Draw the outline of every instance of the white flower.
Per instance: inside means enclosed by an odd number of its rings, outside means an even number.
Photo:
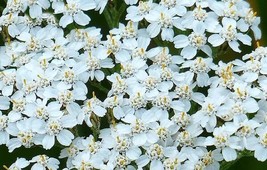
[[[53,80],[56,82],[56,81],[60,81],[67,85],[69,85],[73,86],[78,83],[85,83],[87,80],[83,78],[84,76],[82,75],[87,73],[86,72],[87,68],[85,63],[83,62],[76,62],[72,60],[68,60],[70,61],[65,63],[67,64],[60,68],[57,75],[55,76]]]
[[[106,168],[106,164],[104,164],[104,160],[105,161],[107,162],[110,155],[110,151],[108,150],[106,150],[106,151],[100,154],[94,155],[89,154],[91,153],[86,152],[82,152],[77,155],[72,162],[74,166],[71,168],[82,169],[92,169],[90,168],[102,169]]]
[[[240,60],[234,60],[233,63],[235,65],[237,65],[233,68],[237,71],[241,71],[245,72],[241,75],[242,80],[243,78],[245,82],[249,82],[250,83],[258,79],[259,73],[262,72],[261,70],[263,62],[257,61],[259,60],[253,60],[255,59],[251,57],[249,61],[244,62]],[[264,59],[261,60],[264,61]]]
[[[43,130],[42,129],[42,123],[40,120],[33,118],[27,118],[29,119],[24,119],[19,121],[15,123],[10,123],[6,129],[6,131],[11,135],[15,137],[13,138],[11,138],[7,143],[7,147],[8,145],[9,152],[12,152],[13,150],[22,146],[29,148],[35,144],[35,145],[39,144],[38,134],[41,134]]]
[[[243,115],[243,114],[252,113],[256,112],[259,108],[257,102],[252,98],[250,98],[246,100],[242,102],[241,102],[237,100],[230,99],[226,101],[224,105],[218,109],[218,113],[217,115],[221,118],[226,121],[230,121],[231,120],[236,116]]]
[[[140,58],[132,58],[134,59],[121,63],[121,67],[120,74],[124,79],[125,77],[127,81],[131,81],[133,76],[140,70],[144,70],[147,66],[145,60],[144,60]],[[130,83],[129,84],[130,86]]]
[[[137,22],[129,21],[128,22],[126,26],[124,24],[120,23],[119,24],[119,28],[115,28],[109,31],[113,35],[120,35],[121,38],[126,39],[130,39],[130,40],[137,37],[138,35],[138,24]]]
[[[229,91],[226,90],[222,88],[218,88],[216,89],[211,89],[210,88],[208,97],[206,97],[204,101],[200,103],[201,105],[201,109],[198,111],[193,115],[192,115],[194,122],[196,122],[200,123],[201,126],[207,130],[207,132],[213,132],[214,129],[217,124],[217,113],[220,106],[225,103],[227,99],[229,96]],[[216,97],[216,101],[215,99]]]
[[[75,103],[76,100],[86,100],[87,88],[84,83],[78,82],[77,83],[73,85],[73,90],[70,90],[71,87],[70,86],[65,84],[66,83],[59,83],[54,86],[56,87],[51,86],[46,88],[44,92],[44,97],[48,99],[54,98],[58,100],[60,104],[61,104],[66,107]]]
[[[101,68],[111,68],[114,66],[113,61],[111,58],[108,58],[107,50],[104,48],[98,47],[100,48],[93,49],[89,52],[85,52],[84,54],[80,55],[79,60],[80,58],[82,62],[86,63],[87,72],[88,72],[90,80],[93,80],[95,77],[98,82],[103,80],[105,76],[103,70],[102,72]],[[88,81],[87,79],[86,81]]]
[[[67,4],[65,5],[64,9],[60,9],[56,12],[59,13],[63,13],[64,15],[60,18],[59,25],[63,27],[64,28],[68,25],[73,22],[73,20],[78,24],[84,26],[88,24],[89,24],[90,20],[91,20],[89,16],[88,16],[82,11],[87,11],[95,8],[96,6],[95,2],[91,0],[90,1],[84,0],[67,0]],[[57,10],[56,8],[55,10]]]
[[[183,129],[182,130],[177,132],[177,134],[174,146],[186,147],[187,146],[202,146],[203,144],[203,138],[199,137],[203,130],[201,126],[197,124],[192,124]]]
[[[261,125],[258,122],[252,119],[249,120],[247,116],[245,115],[241,115],[237,117],[234,117],[234,119],[233,123],[237,126],[238,130],[236,131],[236,135],[240,137],[241,138],[241,142],[243,146],[247,149],[248,143],[248,138],[256,136],[255,135],[255,129],[259,127]]]
[[[147,74],[147,71],[141,70],[137,73],[135,75],[137,79],[146,89],[147,90],[145,95],[148,99],[152,99],[158,95],[159,94],[159,90],[158,88],[161,81],[160,72],[156,69],[149,69]],[[162,89],[162,90],[167,91],[168,87],[163,87],[167,89],[166,90]]]
[[[99,10],[100,15],[104,10],[108,2],[108,0],[95,0],[96,4],[96,6],[95,10]]]
[[[125,94],[128,88],[128,84],[127,84],[125,79],[121,77],[118,73],[115,73],[110,76],[107,76],[107,78],[111,83],[112,81],[112,87],[108,94],[108,96],[115,95],[121,95]]]
[[[251,40],[252,40],[248,35],[240,33],[237,30],[237,24],[235,20],[233,19],[224,17],[222,20],[222,25],[224,26],[220,28],[219,34],[213,34],[208,38],[208,42],[212,44],[215,47],[219,46],[225,42],[228,42],[228,45],[235,51],[240,53],[242,51],[239,49],[239,45],[238,40],[242,42],[243,44],[251,46]]]
[[[163,169],[163,165],[162,161],[164,157],[164,147],[158,144],[153,144],[149,146],[146,151],[147,153],[148,154],[143,157],[141,156],[137,161],[137,165],[140,166],[138,162],[142,161],[146,161],[148,164],[150,161],[150,170],[156,169],[157,170],[161,170]]]
[[[148,37],[141,37],[141,36],[137,38],[137,40],[134,39],[130,41],[127,41],[127,40],[123,42],[124,48],[131,50],[131,57],[132,59],[137,58],[147,60],[145,59],[150,58],[158,53],[159,49],[158,51],[157,48],[153,48],[149,50],[147,49],[150,43],[151,39]]]
[[[197,103],[200,103],[204,101],[204,97],[205,97],[202,93],[198,92],[194,92],[193,90],[196,86],[198,84],[194,83],[193,84],[193,79],[194,75],[190,72],[184,72],[186,73],[181,73],[177,75],[175,75],[174,79],[175,89],[174,91],[176,95],[174,98],[178,98],[186,107],[187,108],[191,108],[191,104],[190,101],[193,101]]]
[[[259,137],[252,136],[247,139],[247,149],[253,151],[254,151],[254,157],[258,160],[263,162],[264,161],[267,159],[267,153],[266,155],[267,147],[266,149],[267,143],[267,131],[266,126],[264,127],[260,127],[256,129],[256,133],[258,136]]]
[[[27,3],[25,3],[25,0],[8,0],[6,6],[7,7],[3,10],[3,14],[11,13],[24,12],[25,12],[25,11],[27,8]]]
[[[237,28],[244,32],[248,31],[249,27],[253,31],[255,39],[257,40],[261,38],[261,30],[259,28],[260,21],[260,17],[258,17],[256,16],[256,12],[253,11],[253,9],[249,8],[242,10],[240,15],[243,17],[237,22]]]
[[[143,87],[132,86],[134,87],[130,88],[128,92],[127,92],[129,96],[129,104],[134,110],[138,110],[146,107],[146,106],[148,102],[145,96],[146,89]]]
[[[163,41],[168,41],[172,42],[173,41],[174,33],[173,29],[174,23],[176,27],[181,28],[175,21],[178,18],[174,16],[176,15],[176,13],[175,9],[169,9],[162,6],[157,6],[157,7],[150,11],[151,12],[147,15],[146,20],[150,23],[147,28],[147,31],[151,38],[153,38],[157,36],[160,32],[161,30],[161,37]]]
[[[141,21],[142,20],[147,17],[148,13],[153,9],[156,4],[154,4],[152,0],[148,0],[150,1],[139,1],[139,2],[138,6],[132,6],[128,7],[127,11],[126,20],[131,20],[135,22]]]
[[[234,84],[238,77],[233,71],[233,64],[231,62],[227,64],[224,63],[220,61],[217,68],[215,69],[218,76],[219,77],[215,76],[210,78],[211,84],[212,82],[211,87],[215,87],[220,86],[230,89],[233,89]]]
[[[50,2],[47,0],[27,0],[27,3],[29,7],[29,13],[32,19],[33,18],[37,18],[41,16],[42,14],[42,9],[48,9],[50,6]]]
[[[37,99],[36,102],[31,103],[27,104],[26,103],[24,114],[30,117],[35,117],[39,119],[46,120],[50,118],[55,118],[60,117],[64,114],[63,113],[60,109],[62,105],[58,102],[56,101],[47,103],[47,102],[48,101],[44,100]]]
[[[9,69],[7,70],[7,69],[1,72],[0,73],[0,88],[2,91],[2,95],[5,96],[9,96],[13,93],[15,82],[16,84],[16,70],[14,69]]]
[[[208,86],[210,82],[209,81],[210,78],[208,74],[211,70],[215,70],[216,69],[216,65],[213,63],[212,58],[206,58],[198,57],[193,60],[189,60],[184,62],[182,66],[182,68],[190,68],[190,70],[191,74],[195,74],[197,75],[196,80],[196,82],[199,87]],[[191,77],[190,74],[189,76]]]
[[[6,131],[7,125],[8,127],[9,120],[8,116],[3,114],[2,113],[0,110],[0,145],[5,144],[7,143],[10,137],[9,136],[9,135]]]
[[[175,115],[171,117],[171,119],[178,127],[178,129],[182,128],[184,129],[188,126],[193,122],[192,120],[192,116],[185,112],[179,112],[174,110]]]
[[[85,138],[78,137],[74,139],[69,147],[67,147],[61,150],[59,157],[60,159],[65,158],[67,158],[66,166],[69,168],[73,167],[73,163],[72,162],[75,157],[83,148],[84,150],[84,146],[82,144],[82,140]],[[88,144],[87,146],[89,147]]]
[[[66,128],[71,128],[78,124],[77,123],[76,118],[72,115],[64,115],[64,116],[57,118],[51,118],[47,120],[47,121],[43,123],[44,129],[44,135],[42,140],[42,144],[45,149],[51,149],[55,143],[55,138],[57,138],[58,142],[63,145],[65,146],[69,146],[74,138],[74,135]]]
[[[11,14],[2,15],[0,18],[0,25],[1,27],[4,26],[8,27],[8,34],[12,37],[14,37],[20,34],[21,30],[20,30],[18,25],[22,22],[22,17],[18,16],[18,13],[9,13]]]
[[[147,142],[150,143],[156,143],[157,139],[158,140],[156,135],[152,133],[154,131],[149,131],[149,125],[154,123],[157,119],[156,116],[152,117],[154,115],[152,111],[145,111],[144,113],[140,114],[133,115],[131,114],[126,115],[125,118],[122,119],[122,121],[129,124],[129,126],[124,126],[125,130],[123,131],[128,131],[128,128],[130,128],[131,135],[132,137],[132,141],[135,146],[142,146],[146,144]],[[122,130],[121,128],[120,132]]]
[[[13,170],[21,170],[27,167],[30,163],[29,161],[24,158],[16,158],[18,159],[14,162],[16,163],[14,163],[8,168],[6,169]]]
[[[60,163],[57,159],[53,158],[49,158],[48,156],[44,155],[39,155],[34,157],[28,162],[33,163],[34,163],[32,167],[31,166],[31,170],[45,170],[47,168],[53,170],[57,170],[59,167],[59,163]]]
[[[170,52],[169,48],[165,47],[157,47],[153,49],[152,49],[150,54],[153,53],[154,53],[154,56],[148,56],[148,58],[152,60],[154,62],[153,65],[153,66],[157,65],[163,69],[167,67],[174,71],[178,71],[177,65],[175,64],[180,64],[184,61],[182,57],[177,55],[171,55]],[[152,66],[151,67],[152,69]]]
[[[196,6],[192,11],[189,11],[183,16],[182,25],[186,28],[192,29],[196,27],[196,25],[200,24],[209,32],[213,32],[217,28],[219,24],[218,17],[213,11],[207,11],[200,6]]]
[[[107,111],[103,106],[104,104],[94,95],[92,98],[85,101],[84,100],[84,105],[82,106],[82,110],[79,109],[74,111],[78,113],[78,120],[79,124],[82,124],[83,119],[84,120],[86,124],[90,127],[92,126],[92,121],[91,123],[93,117],[96,118],[95,115],[99,117],[103,117]],[[94,118],[93,121],[96,121]],[[99,122],[95,122],[93,123],[97,123]]]
[[[214,138],[210,137],[207,137],[206,140],[206,145],[213,145],[217,148],[221,148],[221,150],[224,160],[228,162],[236,159],[237,157],[237,153],[236,149],[238,150],[242,149],[242,147],[239,142],[240,142],[240,139],[236,136],[232,136],[236,131],[237,130],[235,126],[231,125],[224,125],[220,127],[216,127],[213,132],[213,134]]]
[[[139,1],[137,0],[124,0],[124,2],[128,5],[132,5],[137,3]]]
[[[110,35],[107,36],[107,41],[104,42],[105,47],[108,49],[108,54],[112,54],[115,55],[116,61],[115,59],[116,63],[118,63],[128,61],[131,57],[128,51],[124,49],[123,49],[121,44],[122,44],[120,40],[120,36],[118,35],[114,36]]]
[[[203,25],[199,24],[197,24],[193,29],[194,32],[193,32],[187,36],[182,34],[174,37],[174,44],[176,49],[182,48],[181,55],[186,59],[191,59],[195,57],[199,49],[205,53],[209,56],[213,55],[212,54],[212,51],[210,47],[206,44],[207,39],[205,35],[205,28]]]

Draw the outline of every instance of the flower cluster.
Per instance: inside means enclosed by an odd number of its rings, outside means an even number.
[[[31,148],[35,145],[48,150],[57,147],[56,143],[64,147],[57,159],[41,154],[29,160],[20,158],[7,169],[22,169],[31,166],[32,170],[47,169],[59,169],[59,159],[68,158],[64,169],[136,169],[149,168],[153,170],[176,170],[219,169],[221,161],[228,162],[238,159],[243,152],[251,152],[258,161],[267,161],[267,48],[259,45],[253,52],[231,62],[217,61],[226,49],[241,54],[240,45],[252,46],[252,42],[261,38],[261,32],[259,28],[260,19],[245,0],[173,0],[148,1],[127,0],[123,1],[91,0],[8,0],[0,18],[1,31],[6,43],[0,48],[0,145],[6,145],[10,153],[19,147]],[[99,11],[98,17],[104,15],[110,28],[107,34],[101,33],[101,29],[91,25],[92,15],[96,15],[94,11]],[[123,13],[126,9],[125,20],[120,19]],[[81,134],[85,131],[91,133],[86,136]],[[113,17],[115,24],[108,20]]]

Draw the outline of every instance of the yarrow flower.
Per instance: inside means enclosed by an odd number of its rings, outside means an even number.
[[[3,39],[0,44],[0,145],[8,148],[9,154],[18,149],[29,152],[36,147],[44,148],[33,154],[32,158],[16,158],[10,166],[5,164],[4,169],[62,169],[66,170],[71,169],[129,169],[172,170],[176,169],[195,170],[205,169],[210,170],[220,170],[220,164],[230,164],[245,155],[253,156],[260,161],[267,160],[266,148],[267,144],[267,48],[261,46],[257,40],[261,39],[260,19],[247,1],[241,0],[168,0],[152,1],[124,0],[118,1],[94,0],[8,0],[1,5],[0,30]],[[242,45],[252,46],[255,41],[257,46],[251,53],[245,54],[241,53]],[[225,55],[229,49],[234,57],[231,61]],[[53,150],[57,148],[62,149],[58,156]],[[54,154],[49,156],[41,152],[45,150]]]

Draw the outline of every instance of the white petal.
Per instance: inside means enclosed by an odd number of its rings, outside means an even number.
[[[213,34],[208,38],[208,42],[214,46],[215,47],[219,46],[225,42],[225,38],[224,40],[219,34]]]
[[[40,6],[36,4],[35,4],[31,6],[30,5],[29,13],[32,18],[41,17],[42,11],[42,10],[41,6]]]
[[[16,112],[12,111],[8,114],[9,120],[11,122],[15,122],[21,119],[22,117],[21,113],[20,112]]]
[[[136,146],[141,146],[145,144],[147,140],[146,134],[142,133],[141,134],[137,134],[133,136],[133,144]]]
[[[223,148],[222,151],[223,156],[226,162],[227,160],[227,162],[235,160],[237,158],[237,154],[235,150],[231,148],[227,147],[225,148]]]
[[[77,125],[77,120],[75,116],[73,115],[67,114],[69,115],[64,115],[61,119],[62,126],[68,128],[72,128]]]
[[[55,136],[50,135],[46,135],[42,141],[42,144],[44,149],[48,149],[52,148],[55,142]]]
[[[85,11],[87,11],[95,8],[96,7],[96,3],[94,1],[88,0],[80,0],[79,3],[81,9]]]
[[[168,41],[172,42],[173,41],[174,33],[173,29],[171,29],[163,28],[162,31],[161,36],[163,41]]]
[[[89,24],[90,20],[91,20],[89,16],[88,16],[82,12],[80,12],[74,15],[74,21],[78,24],[84,26],[88,24]]]
[[[228,43],[231,48],[236,52],[239,52],[240,54],[241,50],[239,48],[239,43],[236,41],[229,41]]]
[[[62,26],[64,28],[68,25],[73,22],[73,20],[72,16],[68,15],[64,15],[60,18],[59,25]]]
[[[267,159],[267,149],[265,148],[260,149],[262,150],[257,149],[256,151],[255,149],[254,155],[256,159],[263,162],[264,161]]]
[[[9,138],[9,134],[5,132],[1,131],[0,132],[0,145],[4,144],[4,145],[8,142]]]
[[[183,102],[179,101],[174,101],[171,103],[171,107],[175,110],[180,111],[184,111],[185,106]]]
[[[116,129],[117,127],[117,132],[119,135],[126,134],[130,134],[131,132],[131,126],[124,124],[120,124],[122,123],[118,124],[117,123]]]
[[[42,8],[46,9],[50,7],[50,2],[47,0],[38,0],[39,4]]]
[[[140,156],[142,152],[141,151],[138,147],[132,147],[134,148],[130,148],[127,152],[126,150],[126,155],[129,159],[134,160],[138,159]]]
[[[187,36],[183,35],[176,35],[178,36],[174,37],[174,40],[175,48],[181,48],[185,47],[189,45],[189,41]]]
[[[212,49],[209,47],[211,46],[205,45],[201,47],[201,50],[205,53],[210,57],[212,56]]]
[[[74,140],[74,135],[69,131],[65,129],[63,130],[57,135],[57,139],[59,142],[61,144],[65,146],[69,146],[71,144],[72,140],[73,138]]]
[[[44,170],[43,164],[42,166],[40,163],[35,163],[31,168],[31,170]]]
[[[241,32],[245,32],[249,29],[249,25],[245,23],[244,19],[240,19],[237,23],[237,27]]]
[[[261,39],[262,36],[261,29],[260,30],[258,26],[252,26],[251,28],[254,34],[255,40],[257,40]]]
[[[82,111],[80,106],[76,103],[72,103],[72,104],[67,105],[66,109],[70,115],[74,115],[75,116],[81,113]]]
[[[251,46],[249,45],[251,45],[251,41],[252,41],[251,37],[245,34],[239,33],[237,35],[238,40],[240,40],[243,44]]]
[[[5,110],[9,109],[9,99],[7,97],[1,96],[0,97],[0,110]]]
[[[14,36],[19,35],[20,32],[15,24],[12,24],[8,26],[8,32],[11,37],[16,37]]]
[[[245,100],[243,104],[245,108],[247,113],[254,113],[258,111],[259,109],[258,103],[257,103],[255,99],[251,98],[250,98],[246,100]]]
[[[95,106],[93,110],[93,111],[97,116],[102,117],[104,116],[107,111],[106,110],[106,109],[100,106]]]
[[[127,51],[123,50],[119,51],[115,56],[115,58],[120,62],[124,62],[128,61],[131,57],[129,53]]]
[[[164,170],[164,168],[162,162],[159,160],[154,159],[154,161],[153,159],[150,165],[150,170]]]
[[[197,49],[196,48],[191,46],[186,46],[188,47],[183,48],[181,52],[181,55],[186,59],[191,59],[195,57],[197,53]]]
[[[96,70],[95,73],[95,77],[98,82],[102,81],[105,77],[105,74],[100,70]]]
[[[154,23],[152,23],[147,27],[147,31],[151,38],[153,38],[157,36],[159,34],[161,27],[158,23],[152,22]]]
[[[13,90],[13,86],[5,86],[2,90],[3,97],[4,96],[10,96],[12,94]]]
[[[18,138],[14,138],[10,139],[7,143],[7,146],[9,150],[9,152],[13,152],[13,150],[20,147],[21,145],[21,143]]]
[[[120,107],[115,107],[113,110],[114,117],[119,120],[120,119],[125,116],[125,114],[122,108]]]
[[[199,73],[197,76],[197,82],[198,86],[203,87],[208,85],[209,81],[208,82],[209,78],[209,75],[206,73]]]
[[[150,160],[147,155],[143,155],[139,157],[140,158],[136,160],[136,164],[137,164],[139,168],[146,166],[150,161]]]

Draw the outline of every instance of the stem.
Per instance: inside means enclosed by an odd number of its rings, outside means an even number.
[[[116,7],[106,7],[103,12],[105,18],[110,29],[111,29],[118,26],[120,19],[125,10],[127,6],[124,2],[123,2],[120,7],[119,10],[116,10]]]
[[[114,128],[116,125],[116,123],[115,118],[113,114],[113,109],[108,109],[107,116],[110,126],[111,124]]]
[[[115,26],[118,26],[120,19],[125,10],[127,6],[124,2],[123,2],[119,9],[115,18],[116,19],[115,22]]]
[[[94,139],[97,140],[100,133],[100,120],[98,116],[93,113],[92,112],[90,119],[92,123],[92,125],[94,126],[90,127],[93,133]]]
[[[106,94],[110,91],[106,88],[100,85],[100,83],[91,82],[90,85],[105,93]]]
[[[109,27],[109,29],[112,29],[113,28],[113,24],[112,19],[110,15],[110,13],[108,9],[109,8],[105,8],[103,12],[105,18]]]

